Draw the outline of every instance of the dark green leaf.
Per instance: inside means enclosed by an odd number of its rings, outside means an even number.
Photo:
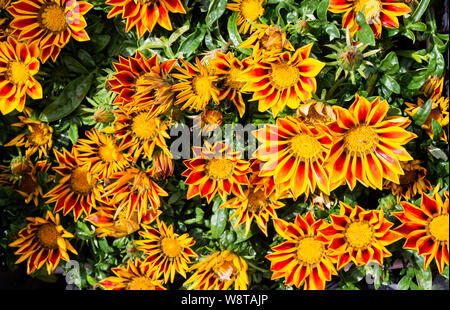
[[[432,124],[433,140],[435,141],[439,141],[442,135],[443,131],[442,127],[436,119],[432,119],[431,126]]]
[[[379,70],[380,68],[380,70],[389,74],[395,74],[399,69],[399,65],[398,58],[395,52],[391,51],[380,63]]]
[[[413,43],[415,43],[415,38],[416,40],[414,32],[411,30],[408,29],[403,33],[405,37],[410,38],[408,39],[412,40]]]
[[[72,144],[76,144],[79,135],[78,134],[78,126],[75,122],[71,122],[70,127],[69,125],[68,135],[72,143]]]
[[[328,21],[327,20],[327,13],[330,2],[330,0],[322,0],[319,4],[317,8],[317,15],[319,19],[320,20],[324,22]]]
[[[325,30],[329,35],[330,37],[330,41],[331,41],[336,38],[338,38],[340,37],[340,33],[338,28],[334,23],[330,23],[326,25]]]
[[[212,214],[211,219],[211,230],[213,238],[219,238],[222,234],[224,231],[227,224],[228,218],[228,209],[223,208],[219,208]]]
[[[398,290],[408,290],[410,286],[411,279],[412,278],[407,275],[406,275],[401,278],[401,279],[398,283]]]
[[[373,32],[372,28],[366,23],[365,18],[363,12],[359,12],[357,16],[357,24],[362,27],[361,28],[357,33],[358,39],[362,42],[360,43],[367,44],[373,46],[375,46],[375,35]]]
[[[429,99],[422,105],[412,117],[415,122],[416,125],[420,126],[424,124],[428,118],[430,114],[432,106],[432,101],[433,100]]]
[[[401,89],[400,86],[392,76],[386,74],[381,77],[380,81],[386,88],[392,92],[397,93],[395,94],[400,94]]]
[[[72,57],[67,55],[66,55],[62,58],[65,65],[69,70],[76,73],[85,74],[89,73],[89,72],[82,64]]]
[[[224,14],[225,10],[226,10],[227,0],[212,0],[210,3],[209,9],[206,18],[205,23],[206,21],[206,26],[209,27]]]
[[[228,33],[233,45],[236,47],[238,47],[242,42],[241,36],[240,35],[238,31],[237,24],[236,25],[237,22],[238,12],[233,12],[233,13],[228,20],[227,27]]]
[[[427,25],[426,24],[421,22],[416,22],[418,23],[411,24],[407,27],[414,31],[418,31],[422,32],[426,30],[427,29]]]
[[[411,17],[411,23],[415,24],[415,23],[419,22],[422,16],[426,11],[430,2],[430,0],[421,0],[420,4],[417,6],[413,13]]]
[[[78,52],[78,57],[83,64],[88,67],[96,67],[96,64],[92,57],[88,52],[83,49],[80,49]]]
[[[111,36],[107,34],[102,34],[104,35],[100,35],[92,36],[92,37],[90,41],[95,47],[95,51],[98,52],[102,51],[108,44],[110,42],[111,38]]]
[[[180,45],[179,50],[178,48],[178,53],[183,53],[184,58],[187,58],[197,51],[197,50],[203,41],[204,38],[206,33],[207,28],[204,24],[199,27],[197,27],[195,31],[188,36]]]

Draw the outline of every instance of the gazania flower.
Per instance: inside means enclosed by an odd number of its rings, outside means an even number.
[[[153,154],[157,149],[163,151],[167,156],[172,156],[166,143],[166,139],[171,138],[167,132],[168,126],[168,122],[164,122],[156,117],[152,117],[150,111],[142,111],[128,114],[121,110],[116,112],[117,117],[114,122],[114,128],[109,128],[102,131],[108,133],[113,133],[116,138],[122,140],[120,145],[128,147],[128,152],[132,157],[133,161],[135,162],[140,158],[152,158]]]
[[[432,105],[430,113],[427,119],[421,126],[432,140],[434,136],[434,133],[432,123],[433,119],[439,123],[443,128],[449,124],[449,110],[448,112],[449,104],[449,98],[435,95],[432,99]],[[411,116],[414,116],[417,112],[425,103],[424,99],[418,98],[417,100],[417,104],[405,102],[408,108],[404,109],[406,113]],[[446,130],[443,130],[440,139],[447,142],[447,137]]]
[[[312,43],[301,48],[297,49],[292,56],[289,52],[268,56],[260,59],[254,62],[246,72],[246,76],[247,81],[242,90],[253,93],[252,101],[259,101],[258,109],[261,113],[271,108],[274,117],[287,106],[295,110],[301,103],[311,99],[312,95],[316,90],[316,82],[315,78],[326,64],[309,57],[312,46]]]
[[[277,126],[271,125],[267,126],[254,132],[255,136],[262,144],[253,155],[264,163],[258,176],[274,176],[274,184],[282,185],[284,189],[289,189],[295,198],[304,193],[306,196],[317,188],[326,193],[329,193],[329,172],[323,167],[329,153],[332,142],[332,136],[320,126],[312,127],[307,126],[297,119],[289,116],[284,118],[277,118]]]
[[[318,124],[322,124],[327,125],[336,120],[336,116],[332,106],[323,103],[322,101],[311,100],[306,103],[301,104],[297,110],[297,118],[301,120],[304,123],[311,126],[315,126]]]
[[[265,55],[275,54],[280,53],[285,49],[292,51],[296,51],[295,50],[291,43],[287,40],[287,36],[285,31],[279,27],[275,25],[270,25],[258,24],[259,29],[253,32],[251,36],[240,44],[239,48],[249,48],[254,50],[253,54],[255,58],[261,57]]]
[[[54,63],[61,50],[69,41],[71,37],[78,41],[87,41],[90,39],[85,29],[87,25],[84,15],[94,6],[86,1],[68,0],[20,0],[11,4],[7,11],[12,15],[14,19],[11,23],[11,27],[15,30],[14,33],[20,41],[25,41],[31,44],[37,44],[41,52],[40,57],[43,63],[47,61],[50,56]]]
[[[200,130],[204,133],[209,133],[219,129],[222,124],[223,114],[219,111],[221,110],[211,110],[207,109],[201,113],[200,117],[195,119],[194,122],[194,127],[200,131]]]
[[[249,65],[246,60],[241,61],[238,59],[230,52],[226,54],[220,52],[216,52],[215,56],[211,61],[210,65],[213,69],[216,76],[219,77],[219,100],[223,100],[226,98],[232,102],[236,107],[239,113],[240,117],[243,117],[245,110],[245,105],[241,91],[245,84],[245,80],[243,77],[243,72]]]
[[[77,144],[73,146],[78,152],[78,159],[81,164],[89,162],[92,174],[97,175],[99,179],[109,178],[113,174],[123,170],[130,165],[131,157],[125,154],[124,153],[129,146],[124,143],[123,139],[118,146],[116,140],[109,135],[105,135],[99,132],[95,128],[91,131],[86,131],[85,134],[88,139],[78,139]]]
[[[1,9],[5,9],[10,5],[11,1],[12,0],[0,0],[0,7]]]
[[[372,102],[356,94],[355,100],[349,109],[340,108],[335,110],[337,120],[328,126],[332,132],[334,140],[327,163],[330,171],[330,178],[338,183],[345,180],[352,190],[358,180],[366,186],[382,190],[383,178],[399,184],[399,175],[404,174],[399,161],[413,160],[412,158],[403,146],[417,136],[405,130],[411,121],[407,118],[401,117],[386,117],[390,105],[386,100],[380,101],[378,97]]]
[[[41,99],[43,95],[41,85],[33,76],[38,73],[40,65],[38,58],[40,52],[36,45],[31,45],[16,41],[12,36],[8,36],[7,41],[0,42],[0,66],[2,69],[0,72],[0,110],[3,115],[7,114],[15,110],[22,112],[25,106],[26,94],[33,99]]]
[[[11,35],[12,31],[9,25],[10,23],[10,19],[8,18],[0,18],[0,42],[6,41]]]
[[[27,217],[28,225],[18,233],[19,238],[8,245],[11,247],[16,247],[20,248],[14,253],[21,256],[16,262],[17,264],[27,259],[27,273],[29,274],[39,269],[45,264],[49,276],[52,271],[56,269],[61,259],[69,261],[68,250],[78,256],[78,252],[74,249],[67,239],[74,236],[65,230],[60,224],[60,219],[58,214],[54,215],[48,210],[45,218],[35,217]]]
[[[209,204],[217,193],[221,196],[223,200],[226,200],[226,196],[232,193],[238,196],[244,196],[242,185],[250,185],[246,174],[250,171],[248,162],[240,159],[243,155],[239,152],[233,152],[231,147],[219,142],[211,145],[205,140],[205,147],[193,147],[194,158],[183,161],[187,168],[181,175],[187,177],[184,183],[188,185],[187,200],[198,195],[206,197]]]
[[[266,197],[264,189],[258,189],[254,187],[249,187],[244,193],[244,197],[235,197],[226,201],[220,208],[228,208],[235,209],[234,213],[229,217],[230,221],[236,216],[236,221],[234,227],[235,228],[245,223],[245,234],[247,235],[254,219],[263,233],[267,236],[267,223],[271,217],[277,218],[276,210],[284,206],[284,203],[278,201],[275,195],[273,195]]]
[[[436,187],[432,197],[423,193],[420,208],[408,202],[401,202],[404,211],[391,213],[401,221],[401,225],[394,230],[403,235],[406,239],[403,248],[417,251],[419,255],[423,255],[425,259],[424,264],[424,270],[428,268],[432,260],[435,259],[439,272],[443,272],[445,265],[449,265],[449,192],[445,190],[445,201],[443,202],[439,194],[439,187]]]
[[[96,227],[96,233],[98,237],[110,237],[119,238],[131,234],[140,229],[140,225],[138,221],[138,217],[137,210],[134,211],[130,218],[127,218],[127,209],[123,208],[117,213],[117,205],[102,203],[100,203],[92,214],[85,218],[85,221],[88,221]],[[155,220],[163,211],[150,209],[143,215],[142,223],[149,224]]]
[[[4,146],[25,146],[25,156],[28,157],[32,156],[34,153],[38,152],[38,156],[40,159],[43,155],[47,156],[47,152],[52,146],[52,142],[53,128],[45,122],[37,121],[30,118],[22,116],[17,116],[21,122],[12,124],[11,126],[26,128],[25,132],[20,134]]]
[[[158,180],[163,180],[173,175],[174,171],[174,161],[172,157],[173,156],[169,156],[163,152],[159,151],[154,154],[152,162],[153,166],[152,167],[152,176],[153,176]]]
[[[264,14],[264,10],[263,5],[264,0],[233,0],[233,2],[227,4],[227,9],[238,12],[237,21],[237,26],[240,26],[238,30],[240,34],[241,33],[245,34],[249,32],[253,32],[256,28],[250,23],[258,24],[258,18]]]
[[[376,38],[380,38],[382,31],[382,26],[390,28],[398,28],[399,24],[398,17],[411,12],[411,10],[407,4],[397,0],[331,0],[328,10],[334,13],[345,13],[342,20],[342,28],[349,28],[351,37],[361,28],[356,21],[357,16],[361,11],[364,14],[366,22],[371,28],[374,33]]]
[[[126,19],[126,26],[125,31],[128,32],[135,26],[137,31],[138,37],[141,38],[147,31],[151,34],[157,22],[162,27],[168,30],[173,30],[169,15],[169,12],[187,14],[180,0],[138,0],[140,1],[132,0],[108,0],[104,3],[113,6],[112,10],[108,13],[107,17],[110,18],[121,14],[122,19]]]
[[[184,68],[176,66],[175,69],[177,69],[179,73],[172,73],[171,76],[182,81],[172,86],[172,91],[179,92],[176,97],[175,106],[183,103],[181,110],[188,108],[197,112],[201,110],[204,110],[211,99],[217,104],[219,104],[219,90],[216,88],[215,83],[218,79],[218,77],[209,73],[207,68],[201,64],[199,59],[196,57],[196,67],[182,59],[179,60],[183,64]]]
[[[443,89],[444,80],[444,76],[443,75],[440,79],[437,75],[433,76],[428,76],[427,80],[423,86],[422,86],[421,90],[425,96],[425,97],[429,98],[438,99],[441,97]]]
[[[95,208],[103,190],[103,186],[99,182],[97,178],[89,172],[90,170],[89,164],[81,165],[77,157],[78,155],[74,148],[70,153],[64,148],[62,153],[54,150],[55,156],[60,166],[52,169],[62,176],[57,185],[43,196],[48,198],[47,203],[55,202],[54,214],[62,210],[65,217],[72,209],[74,216],[74,221],[77,221],[81,214],[90,215],[92,208]]]
[[[151,82],[155,82],[155,79],[163,79],[172,69],[176,61],[177,60],[171,60],[160,63],[157,54],[148,59],[144,56],[141,52],[137,51],[135,56],[133,56],[126,58],[119,56],[119,63],[112,63],[117,73],[114,74],[112,79],[108,80],[109,88],[111,92],[118,94],[114,101],[115,104],[126,109],[134,109],[136,104],[134,101],[136,93],[145,92]],[[141,109],[147,109],[150,107],[143,107],[140,104]],[[140,94],[141,98],[144,94]],[[161,88],[158,83],[158,88]]]
[[[201,260],[189,268],[189,271],[196,270],[189,279],[185,281],[184,285],[189,285],[188,290],[228,290],[233,284],[235,290],[246,290],[249,283],[247,271],[248,270],[248,266],[245,260],[241,257],[227,250],[216,252]]]
[[[137,258],[134,262],[130,260],[127,261],[127,267],[115,267],[111,269],[115,276],[108,277],[98,282],[98,283],[103,289],[110,290],[165,290],[160,280],[154,279],[153,272],[150,268],[149,265],[142,262]]]
[[[403,238],[400,234],[390,229],[394,224],[384,219],[384,214],[382,210],[365,210],[358,206],[352,207],[340,201],[340,211],[339,215],[330,214],[332,222],[330,226],[321,230],[323,234],[330,238],[331,242],[329,246],[332,255],[337,257],[337,268],[340,269],[351,261],[357,266],[365,265],[371,261],[375,261],[382,266],[384,258],[392,255],[385,247]]]
[[[399,177],[399,184],[394,183],[386,180],[384,183],[384,188],[391,189],[392,193],[397,199],[398,204],[402,198],[409,200],[417,195],[432,189],[431,183],[426,179],[427,170],[420,166],[420,160],[413,160],[408,162],[401,162],[401,166],[405,174]]]
[[[140,224],[149,211],[148,204],[150,204],[152,212],[156,212],[160,205],[160,196],[168,196],[168,194],[157,184],[150,178],[151,172],[150,170],[145,171],[135,168],[129,168],[121,172],[117,172],[110,177],[116,180],[104,189],[105,193],[102,197],[110,197],[110,204],[117,204],[116,216],[120,213],[122,209],[126,209],[126,218],[129,219],[133,216],[134,212],[137,211],[137,220]]]
[[[267,255],[266,258],[271,261],[272,280],[284,277],[286,285],[294,285],[298,288],[304,284],[304,290],[324,290],[326,282],[331,280],[332,275],[337,275],[337,272],[333,264],[334,260],[330,257],[328,248],[329,240],[320,233],[320,230],[329,225],[321,219],[316,221],[311,212],[308,212],[304,218],[297,214],[294,223],[289,223],[279,219],[274,219],[274,225],[277,231],[286,241],[272,248],[273,252]]]
[[[196,257],[197,255],[191,248],[196,242],[186,233],[181,236],[173,232],[173,225],[167,226],[164,222],[157,220],[158,224],[158,229],[143,225],[144,231],[139,231],[139,235],[144,239],[134,241],[138,250],[141,250],[146,256],[145,263],[149,264],[151,270],[155,272],[156,279],[163,275],[164,277],[164,284],[168,282],[170,277],[170,282],[173,282],[176,272],[186,278],[186,274],[190,261],[190,257]]]

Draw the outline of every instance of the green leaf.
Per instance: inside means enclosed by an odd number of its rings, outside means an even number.
[[[434,141],[439,141],[442,135],[443,131],[442,127],[436,119],[432,119],[431,126],[432,126],[433,138]]]
[[[168,40],[169,45],[173,44],[182,34],[189,30],[190,26],[189,20],[187,20],[183,25],[183,26],[179,28],[171,34]]]
[[[98,238],[99,245],[101,250],[105,253],[110,253],[114,252],[114,249],[108,245],[107,239],[105,238],[100,238],[99,240]]]
[[[395,94],[400,94],[401,90],[400,86],[392,76],[386,74],[381,77],[380,81],[386,88],[392,92],[397,93]]]
[[[237,27],[237,22],[238,12],[233,12],[233,13],[228,20],[227,27],[228,33],[234,47],[238,47],[242,42],[242,40]]]
[[[96,64],[92,57],[86,50],[82,49],[81,48],[78,52],[78,57],[83,64],[88,67],[96,67]]]
[[[329,35],[330,37],[330,41],[331,41],[336,38],[339,38],[340,36],[340,32],[337,26],[333,23],[330,23],[326,25],[325,30]]]
[[[212,237],[214,238],[218,238],[221,236],[225,229],[227,224],[228,218],[228,209],[224,208],[219,208],[212,214],[211,219],[211,227]]]
[[[437,46],[435,45],[432,51],[433,60],[434,58],[435,60],[435,68],[433,71],[429,70],[430,76],[431,74],[435,75],[442,76],[443,73],[445,69],[446,63],[445,65],[445,60],[443,54],[440,52],[439,51]]]
[[[86,275],[87,282],[92,286],[94,286],[98,283],[97,282],[92,276],[88,275]]]
[[[426,290],[431,290],[432,288],[432,275],[430,267],[426,270],[423,269],[423,266],[415,266],[414,270],[416,275],[417,283],[421,289]]]
[[[426,11],[430,2],[430,0],[422,0],[418,6],[416,8],[413,13],[411,17],[411,23],[414,24],[420,21],[422,16]]]
[[[212,0],[210,3],[209,9],[206,18],[205,22],[207,27],[211,27],[211,25],[223,15],[226,10],[227,0]]]
[[[72,144],[76,144],[79,135],[78,134],[78,127],[76,123],[75,122],[71,122],[69,127],[68,134],[69,137],[72,143]]]
[[[324,22],[328,21],[327,20],[327,13],[330,2],[330,0],[322,0],[319,4],[317,8],[317,15],[318,19]]]
[[[379,70],[389,74],[395,74],[399,69],[399,63],[398,58],[395,52],[391,51],[380,63]]]
[[[407,29],[403,34],[403,35],[411,40],[412,40],[413,43],[415,43],[415,35],[413,31],[409,29]]]
[[[83,74],[88,74],[89,72],[81,63],[72,57],[68,55],[66,55],[62,57],[63,61],[63,62],[68,69],[73,72]]]
[[[60,95],[51,103],[47,105],[41,113],[39,119],[42,121],[50,122],[58,120],[68,115],[76,109],[81,103],[87,94],[91,86],[93,78],[93,73],[88,74],[90,75],[85,76],[81,76],[67,84]]]
[[[401,279],[398,283],[398,290],[408,290],[410,286],[411,281],[411,277],[407,275],[406,275],[401,278]]]
[[[187,58],[197,51],[197,50],[203,41],[204,38],[206,33],[207,27],[206,25],[202,24],[201,26],[196,28],[196,30],[187,37],[180,45],[178,51],[178,53],[182,53],[185,58]]]
[[[95,50],[97,53],[101,51],[106,48],[106,47],[109,43],[111,40],[111,36],[107,34],[102,34],[104,35],[98,35],[92,36],[91,40],[90,41],[95,46]]]
[[[363,12],[359,12],[357,16],[357,24],[362,27],[361,28],[357,33],[358,38],[363,44],[367,44],[371,46],[375,46],[375,35],[373,32],[372,28],[366,23],[365,18]]]
[[[426,24],[421,22],[417,22],[417,23],[407,25],[409,26],[407,27],[414,31],[419,31],[421,32],[426,31],[427,27],[427,25]]]
[[[418,74],[416,74],[411,77],[411,81],[408,84],[407,88],[410,89],[418,89],[424,85],[427,79],[427,75],[425,71],[422,72]]]
[[[428,118],[430,114],[432,107],[432,100],[430,99],[428,99],[417,111],[412,117],[415,122],[416,125],[420,126],[424,124]]]

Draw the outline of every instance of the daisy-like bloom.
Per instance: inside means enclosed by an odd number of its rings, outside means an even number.
[[[297,110],[297,117],[304,123],[311,126],[315,126],[318,124],[322,124],[327,125],[336,120],[336,116],[333,109],[333,106],[328,105],[323,103],[322,101],[311,100],[306,103],[301,104]]]
[[[87,41],[90,39],[85,29],[87,25],[84,15],[94,6],[86,1],[68,0],[20,0],[11,4],[7,10],[14,18],[11,24],[15,34],[20,41],[26,41],[30,44],[37,44],[41,52],[40,58],[44,64],[50,56],[54,63],[61,50],[69,41],[71,37],[78,41]]]
[[[217,142],[212,146],[205,140],[205,147],[193,147],[194,158],[183,161],[187,168],[181,175],[187,177],[184,183],[188,185],[187,200],[199,195],[206,198],[209,204],[218,192],[224,201],[228,195],[232,193],[237,196],[244,196],[242,186],[250,184],[247,175],[250,171],[249,166],[249,162],[241,159],[243,153],[239,152],[233,152],[231,146],[227,146],[223,143]]]
[[[15,263],[18,264],[28,259],[27,264],[27,273],[29,274],[41,268],[45,264],[49,276],[52,271],[56,269],[61,259],[65,261],[69,261],[68,250],[77,256],[78,252],[74,249],[67,239],[74,236],[65,230],[60,224],[60,219],[58,214],[54,215],[48,210],[45,218],[35,217],[27,217],[28,225],[18,233],[19,238],[8,245],[11,247],[16,247],[20,248],[14,253],[21,256]]]
[[[383,210],[365,210],[359,206],[352,207],[340,201],[340,211],[339,215],[330,214],[332,224],[328,228],[321,229],[321,233],[327,236],[331,241],[329,247],[332,255],[337,257],[337,269],[339,270],[351,261],[357,266],[365,265],[371,261],[374,261],[383,266],[383,258],[393,256],[385,247],[401,239],[402,235],[390,229],[394,225],[384,218]]]
[[[409,200],[417,195],[425,192],[432,189],[431,183],[426,179],[427,170],[420,166],[420,160],[413,160],[408,162],[401,162],[401,166],[405,174],[399,177],[399,184],[394,183],[386,180],[384,183],[384,188],[391,189],[392,193],[397,199],[398,204],[402,198]]]
[[[110,237],[119,238],[131,234],[140,229],[140,225],[138,219],[137,210],[135,210],[130,218],[127,218],[126,214],[127,210],[124,208],[117,213],[117,205],[101,203],[96,207],[96,211],[84,219],[92,223],[96,228],[96,233],[98,237]],[[150,209],[143,215],[142,223],[149,224],[155,220],[163,211]]]
[[[298,213],[293,224],[280,219],[274,219],[274,226],[276,230],[286,241],[272,248],[272,252],[265,257],[271,261],[272,280],[284,277],[286,285],[294,285],[298,288],[304,284],[304,290],[324,290],[326,282],[331,280],[332,275],[338,275],[333,263],[335,263],[329,253],[329,240],[319,232],[320,230],[329,225],[321,219],[315,220],[311,212],[308,212],[303,218]]]
[[[152,116],[150,111],[142,111],[128,114],[122,110],[115,112],[117,116],[113,124],[115,128],[108,128],[103,130],[104,132],[113,134],[118,139],[122,140],[120,144],[129,148],[127,152],[132,156],[133,161],[135,162],[140,158],[152,158],[153,154],[156,150],[161,150],[167,155],[171,157],[171,154],[165,140],[171,138],[167,132],[168,126],[168,122]]]
[[[333,13],[345,13],[342,20],[342,27],[350,30],[351,38],[360,28],[356,21],[357,16],[361,11],[364,14],[366,22],[371,28],[374,33],[376,38],[380,38],[382,31],[382,26],[390,28],[398,28],[399,24],[398,17],[411,12],[411,10],[407,4],[397,0],[331,0],[328,10]]]
[[[197,130],[201,130],[204,133],[209,133],[219,129],[222,124],[223,114],[219,111],[221,110],[213,110],[207,109],[201,113],[200,117],[195,119],[194,122],[194,126]]]
[[[197,257],[197,254],[190,248],[196,243],[187,233],[180,235],[174,233],[172,225],[167,226],[164,222],[157,220],[158,228],[156,229],[146,225],[142,225],[145,231],[139,231],[139,235],[144,239],[134,241],[137,246],[137,249],[142,251],[146,256],[145,263],[149,264],[151,270],[155,272],[154,276],[157,280],[162,274],[164,277],[164,283],[168,283],[169,279],[172,283],[177,272],[185,278],[188,270],[188,265],[191,261],[191,257]]]
[[[248,39],[244,41],[240,44],[239,48],[249,48],[254,50],[253,56],[256,58],[266,55],[275,54],[282,52],[284,48],[291,51],[295,51],[295,50],[291,43],[287,39],[287,35],[285,31],[279,27],[275,25],[270,25],[258,24],[259,29],[254,32]]]
[[[245,223],[245,235],[247,235],[254,220],[263,233],[267,236],[267,224],[270,218],[277,218],[276,210],[284,206],[285,204],[277,200],[275,195],[266,196],[264,189],[258,189],[258,187],[250,186],[244,193],[244,197],[235,197],[226,201],[220,208],[228,208],[235,209],[234,213],[230,216],[230,221],[236,216],[236,221],[234,227],[235,228]]]
[[[20,134],[10,141],[4,146],[25,146],[25,156],[28,157],[32,156],[34,153],[38,152],[38,156],[40,159],[43,155],[47,156],[47,152],[52,146],[52,141],[53,129],[48,123],[35,120],[28,117],[18,116],[20,122],[11,124],[11,126],[25,128],[25,132]]]
[[[160,280],[156,280],[153,275],[154,274],[149,265],[144,263],[137,258],[134,262],[130,260],[127,261],[127,267],[115,267],[111,269],[115,276],[108,277],[98,282],[101,287],[106,290],[165,290]]]
[[[5,9],[10,5],[11,1],[12,0],[0,0],[0,7],[1,9]]]
[[[78,155],[76,150],[72,148],[71,153],[64,148],[62,153],[54,149],[55,156],[60,166],[51,168],[62,176],[57,185],[43,196],[48,199],[46,203],[55,202],[54,214],[62,210],[65,217],[73,209],[74,221],[78,220],[81,214],[90,215],[92,208],[97,207],[97,200],[101,200],[101,195],[103,188],[97,177],[90,173],[89,163],[81,165],[77,157]]]
[[[311,98],[317,87],[315,78],[326,64],[309,57],[313,43],[296,50],[293,55],[288,52],[267,56],[255,61],[246,71],[245,77],[247,81],[242,90],[253,93],[252,101],[259,101],[258,111],[263,112],[271,108],[274,117],[287,106],[293,109],[297,109],[301,102],[305,102]]]
[[[122,19],[126,19],[126,26],[125,31],[128,32],[135,26],[137,31],[138,37],[141,38],[147,31],[151,34],[157,22],[162,27],[168,30],[173,30],[169,15],[169,12],[176,13],[187,14],[180,0],[107,0],[105,3],[113,7],[106,17],[111,18],[121,14]]]
[[[183,104],[181,110],[189,108],[189,111],[193,110],[197,112],[205,109],[211,98],[217,106],[219,103],[219,91],[215,85],[218,79],[216,75],[211,75],[206,67],[200,63],[200,59],[196,58],[196,67],[182,59],[179,60],[183,64],[184,68],[177,66],[174,68],[180,73],[171,73],[172,77],[181,81],[172,86],[172,91],[179,92],[176,97],[175,105]]]
[[[428,135],[433,140],[434,134],[432,123],[433,119],[436,120],[443,128],[449,124],[449,110],[448,112],[449,104],[449,98],[447,97],[439,96],[439,92],[431,98],[432,102],[431,110],[427,120],[420,126]],[[404,103],[409,107],[405,109],[405,112],[412,117],[416,114],[419,109],[426,103],[422,98],[417,98],[417,104],[406,102]],[[443,130],[440,139],[447,142],[447,135],[446,130]]]
[[[238,59],[230,52],[226,54],[220,52],[216,52],[215,57],[211,60],[210,65],[214,71],[214,73],[219,79],[218,83],[219,87],[219,100],[224,100],[225,98],[231,101],[236,107],[241,118],[244,115],[245,111],[245,105],[241,91],[246,81],[243,77],[243,71],[249,66],[248,61],[244,60],[242,61]]]
[[[7,41],[0,42],[0,110],[3,115],[7,114],[15,110],[22,112],[25,106],[26,94],[33,99],[41,99],[43,95],[41,85],[33,76],[38,73],[40,65],[38,58],[40,52],[36,45],[31,45],[21,42],[16,41],[12,36],[8,36]]]
[[[235,290],[246,290],[249,283],[247,271],[248,270],[248,266],[245,260],[241,257],[225,249],[224,251],[216,252],[201,260],[189,268],[189,271],[196,270],[189,279],[185,281],[184,285],[189,285],[188,290],[228,290],[233,284]]]
[[[372,102],[356,94],[355,100],[348,110],[343,108],[335,109],[336,121],[328,125],[334,137],[333,143],[327,163],[330,173],[330,179],[337,183],[347,182],[348,186],[353,189],[358,181],[366,186],[382,190],[383,178],[399,184],[399,176],[404,174],[399,161],[408,161],[413,159],[403,146],[417,136],[405,129],[411,122],[408,118],[395,116],[387,117],[389,105],[386,100],[380,101],[378,97]]]
[[[289,189],[295,198],[304,193],[307,197],[310,192],[314,192],[316,188],[328,194],[330,190],[329,172],[324,168],[324,164],[328,156],[333,141],[331,135],[319,125],[315,127],[307,126],[298,119],[289,116],[284,118],[278,118],[276,126],[272,125],[268,125],[254,132],[255,137],[263,144],[255,151],[254,157],[264,162],[258,176],[274,176],[274,184],[283,186],[283,189]]]
[[[238,28],[239,33],[247,34],[249,31],[252,32],[256,29],[252,23],[257,25],[259,17],[263,15],[264,11],[263,4],[264,0],[233,0],[233,2],[227,3],[227,9],[238,12],[237,20],[236,24],[241,27]]]
[[[444,76],[443,76],[439,79],[440,78],[436,75],[434,76],[428,76],[427,80],[423,86],[422,86],[421,90],[425,96],[425,97],[430,98],[434,98],[438,99],[442,95],[444,80]]]
[[[443,272],[445,265],[449,265],[449,192],[445,190],[445,201],[443,202],[439,192],[439,187],[436,186],[432,198],[423,192],[420,208],[408,202],[401,202],[404,211],[391,213],[401,221],[401,225],[394,230],[403,235],[406,239],[403,248],[406,249],[416,250],[419,255],[424,255],[424,270],[428,268],[432,260],[435,259],[439,272]]]
[[[121,172],[117,172],[110,177],[116,181],[105,187],[103,197],[110,197],[110,203],[118,205],[115,217],[116,218],[123,208],[126,210],[125,217],[129,220],[133,215],[136,210],[138,223],[141,223],[149,211],[148,204],[150,204],[152,212],[156,212],[161,204],[160,196],[168,196],[168,194],[156,183],[151,179],[151,170],[144,171],[136,168],[129,168]]]
[[[132,109],[137,104],[134,101],[135,95],[140,92],[145,92],[139,96],[143,97],[150,83],[156,81],[153,79],[159,79],[163,80],[165,76],[171,71],[176,61],[177,60],[169,60],[161,63],[157,55],[155,55],[148,59],[138,50],[135,55],[127,58],[119,56],[119,62],[113,64],[114,67],[117,73],[113,75],[112,79],[108,80],[108,87],[111,92],[118,94],[114,101],[115,104],[126,109]],[[157,84],[157,89],[161,88],[161,85]]]
[[[113,174],[123,170],[130,165],[131,157],[124,153],[129,146],[125,144],[123,139],[118,146],[115,139],[109,135],[105,135],[93,127],[92,131],[86,131],[85,134],[88,139],[78,139],[77,144],[73,146],[78,150],[78,156],[77,158],[81,164],[89,162],[89,166],[91,167],[91,173],[98,176],[99,179],[109,178]]]

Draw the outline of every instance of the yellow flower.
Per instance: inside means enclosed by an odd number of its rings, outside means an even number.
[[[254,32],[255,28],[252,24],[256,24],[260,16],[264,15],[264,11],[263,4],[264,0],[233,0],[233,2],[227,3],[227,9],[238,12],[237,21],[237,26],[240,26],[238,30],[241,33],[245,34],[249,32]]]

